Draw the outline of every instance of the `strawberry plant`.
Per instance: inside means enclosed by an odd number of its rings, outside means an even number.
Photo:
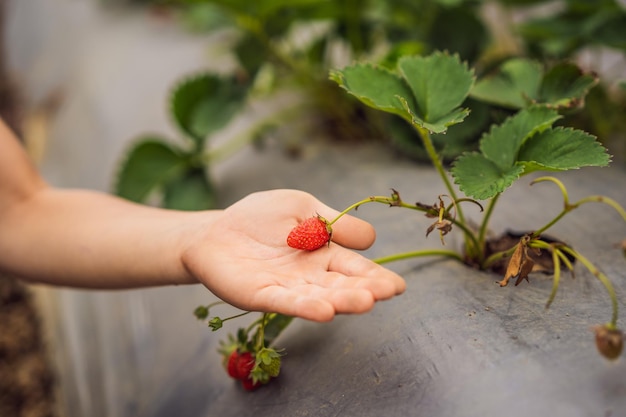
[[[528,18],[518,25],[507,25],[501,34],[486,17],[483,8],[495,5],[501,20],[510,21],[520,12],[546,2],[542,0],[501,0],[489,3],[473,0],[366,1],[340,0],[331,2],[324,0],[259,0],[255,2],[212,0],[150,0],[156,5],[174,10],[185,26],[197,32],[207,33],[225,29],[236,32],[223,45],[236,65],[227,75],[207,71],[187,77],[175,86],[168,102],[171,117],[181,136],[178,141],[160,134],[148,134],[136,139],[124,158],[115,183],[116,193],[135,202],[153,202],[174,209],[204,209],[216,206],[216,194],[211,175],[213,165],[251,142],[257,142],[275,132],[289,154],[298,155],[303,138],[314,136],[340,140],[384,140],[392,148],[418,161],[430,161],[432,149],[426,150],[418,132],[400,118],[386,112],[378,112],[345,94],[327,76],[328,70],[353,60],[365,60],[393,70],[399,57],[408,54],[428,54],[436,50],[446,50],[456,54],[476,68],[481,79],[459,105],[472,111],[472,117],[459,124],[452,123],[430,132],[430,142],[441,158],[448,163],[465,151],[477,150],[482,133],[491,125],[530,105],[539,103],[562,109],[576,106],[583,97],[593,102],[592,110],[573,115],[560,111],[563,125],[584,127],[603,138],[620,137],[624,127],[622,115],[626,105],[622,94],[615,94],[606,86],[599,86],[587,95],[593,75],[581,76],[576,66],[569,64],[543,69],[543,63],[574,56],[590,46],[603,46],[619,52],[626,49],[621,29],[626,13],[614,0],[594,2],[564,1],[563,7],[540,18]],[[287,90],[294,102],[254,121],[248,130],[217,145],[213,139],[219,131],[250,110],[250,103],[280,98]],[[518,42],[506,41],[517,35]]]
[[[156,195],[161,206],[174,209],[187,210],[197,210],[214,208],[216,197],[214,187],[206,167],[217,155],[229,151],[223,148],[206,153],[207,142],[211,135],[226,125],[243,106],[246,90],[236,79],[208,74],[201,74],[186,79],[176,85],[171,94],[169,104],[173,121],[181,135],[180,144],[160,134],[148,134],[136,139],[122,164],[115,183],[116,194],[132,201],[145,202]],[[212,114],[211,118],[204,117],[207,112]]]
[[[566,171],[591,166],[603,167],[610,164],[610,155],[595,137],[584,131],[559,125],[563,112],[570,112],[583,105],[586,93],[597,83],[597,77],[582,72],[573,64],[558,64],[545,68],[529,61],[513,60],[504,64],[500,74],[477,80],[473,71],[456,55],[438,52],[426,56],[407,55],[398,59],[395,70],[367,63],[358,63],[331,72],[330,77],[340,88],[366,105],[398,117],[415,130],[441,179],[441,195],[433,196],[434,204],[406,201],[396,189],[389,195],[369,196],[350,205],[332,220],[312,217],[296,227],[286,239],[295,250],[324,250],[332,238],[332,225],[347,213],[369,203],[378,203],[397,209],[411,209],[434,220],[425,232],[426,237],[437,231],[443,247],[392,254],[375,260],[381,264],[415,257],[440,256],[452,258],[470,267],[500,274],[496,282],[503,288],[513,279],[516,287],[538,269],[553,274],[553,289],[547,297],[546,308],[555,300],[563,270],[573,273],[577,265],[581,265],[603,284],[609,296],[611,311],[607,322],[593,327],[599,352],[608,359],[620,357],[624,334],[618,327],[618,300],[610,279],[583,254],[570,245],[550,237],[545,233],[570,212],[587,203],[604,203],[616,210],[626,222],[626,211],[615,201],[605,196],[593,195],[571,202],[565,183],[551,175],[535,175],[530,184],[552,184],[564,207],[551,220],[526,233],[491,237],[489,224],[501,195],[515,182],[533,173]],[[516,112],[482,132],[478,150],[462,153],[449,165],[445,165],[432,140],[432,135],[440,134],[472,117],[469,110],[463,105],[470,96],[507,102]],[[445,235],[456,232],[463,234],[463,247],[445,248]],[[471,223],[465,213],[466,208],[483,212],[479,225]]]
[[[545,232],[571,211],[587,203],[596,202],[610,205],[626,220],[626,211],[616,201],[604,196],[589,196],[573,203],[569,201],[567,189],[560,180],[552,176],[537,177],[531,183],[551,182],[557,187],[564,201],[562,210],[550,221],[523,235],[510,247],[493,250],[495,241],[487,239],[490,219],[503,192],[522,177],[538,171],[555,172],[590,166],[607,166],[611,160],[607,150],[591,135],[581,130],[555,125],[562,116],[559,112],[571,110],[581,106],[587,91],[597,83],[595,76],[583,73],[572,64],[557,64],[545,70],[528,62],[514,60],[504,64],[499,75],[475,81],[473,72],[455,56],[444,53],[436,53],[426,57],[407,56],[400,59],[395,72],[365,64],[356,64],[331,73],[331,77],[347,92],[373,108],[398,115],[417,131],[434,167],[440,175],[449,204],[444,203],[443,194],[434,205],[404,203],[396,191],[388,200],[378,197],[368,200],[417,210],[437,219],[426,232],[438,229],[443,243],[444,236],[456,227],[464,234],[464,246],[461,251],[440,250],[437,255],[450,257],[483,270],[494,269],[500,261],[507,260],[504,275],[498,284],[505,287],[511,279],[516,279],[516,286],[532,272],[538,256],[545,252],[551,257],[554,285],[547,302],[548,307],[557,293],[562,267],[573,273],[575,262],[579,262],[606,286],[613,310],[608,323],[595,328],[599,351],[608,358],[614,358],[621,352],[622,332],[617,329],[618,303],[611,281],[582,254],[570,245],[544,237]],[[452,162],[449,176],[446,168],[432,143],[431,134],[444,132],[451,126],[462,123],[470,113],[462,104],[468,96],[497,98],[520,110],[481,135],[478,151],[463,153]],[[471,202],[484,208],[480,201],[486,201],[483,218],[476,229],[467,221],[463,211],[464,203]],[[436,254],[428,250],[393,255],[377,261],[382,262]],[[453,182],[465,196],[459,197]]]

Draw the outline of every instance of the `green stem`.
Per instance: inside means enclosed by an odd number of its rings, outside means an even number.
[[[413,125],[418,132],[421,138],[426,151],[433,165],[437,171],[445,185],[453,201],[458,200],[456,193],[439,156],[435,148],[429,133],[427,130],[417,125]],[[465,224],[463,213],[461,208],[457,208],[457,213],[461,222]]]
[[[380,203],[387,204],[393,206],[420,210],[416,206],[405,203],[398,199],[395,201],[393,197],[383,196],[371,196],[361,200],[351,205],[346,208],[341,212],[332,220],[328,222],[328,225],[331,226],[346,214],[352,210],[356,209],[360,206],[369,203]]]
[[[496,252],[490,255],[481,265],[481,269],[485,270],[489,268],[496,262],[500,260],[511,256],[517,248],[519,243],[507,250]]]
[[[208,311],[209,309],[209,312],[211,308],[216,306],[226,304],[226,302],[222,301],[218,301],[214,302],[209,304],[210,305],[205,306]]]
[[[453,201],[457,201],[458,199],[454,188],[448,176],[441,159],[434,146],[429,132],[425,129],[417,125],[413,124],[420,136],[425,149],[433,165],[444,183],[447,190]],[[474,254],[481,250],[476,245],[476,240],[471,232],[469,233],[465,232],[465,246],[469,254]],[[465,219],[461,207],[457,207],[457,214],[459,218],[459,224],[465,224]]]
[[[412,258],[418,257],[433,256],[442,256],[452,258],[457,260],[463,263],[464,259],[458,252],[450,250],[441,250],[430,249],[426,250],[422,250],[400,253],[388,256],[377,258],[372,261],[380,264]]]
[[[596,195],[592,196],[589,196],[580,200],[571,206],[574,208],[586,203],[593,202],[603,203],[608,205],[615,209],[626,222],[626,210],[618,203],[614,200],[605,196]]]
[[[612,302],[612,315],[610,325],[614,328],[616,327],[618,318],[618,303],[616,294],[612,284],[605,274],[599,270],[585,257],[576,251],[564,245],[561,249],[577,259],[597,278],[599,279],[606,289]]]
[[[607,204],[618,212],[624,221],[626,221],[626,210],[616,201],[606,196],[596,195],[586,197],[570,205],[568,194],[566,188],[562,182],[554,177],[548,176],[538,178],[531,182],[531,185],[539,182],[548,181],[552,182],[559,187],[564,199],[564,208],[558,215],[544,226],[533,233],[533,236],[536,237],[551,227],[570,211],[586,203],[595,202]]]
[[[544,232],[555,224],[570,211],[571,211],[571,208],[564,208],[558,215],[545,225],[542,227],[536,230],[532,233],[531,237],[535,238],[540,236]]]
[[[270,313],[263,313],[257,336],[257,351],[258,351],[265,347],[264,335],[265,327],[267,321]]]
[[[561,273],[561,261],[560,263],[561,258],[559,255],[560,251],[554,247],[550,245],[550,250],[552,254],[553,266],[554,270],[553,275],[553,284],[551,292],[545,307],[547,309],[549,308],[555,297],[559,286],[560,277]]]
[[[423,212],[427,212],[428,209],[411,204],[406,203],[399,199],[394,199],[394,197],[380,196],[370,196],[351,205],[346,208],[341,212],[332,220],[327,223],[330,227],[343,216],[352,210],[356,209],[360,206],[369,203],[381,203],[396,207],[401,207]],[[462,230],[466,238],[466,242],[469,240],[475,248],[479,245],[472,230],[462,222],[451,217],[449,220],[456,226]],[[462,259],[460,254],[458,257]],[[458,207],[457,212],[458,214]]]
[[[493,212],[497,202],[501,194],[498,194],[490,200],[483,218],[479,231],[476,246],[476,252],[473,254],[478,256],[479,264],[484,260],[484,256],[485,242],[488,229],[488,225]]]
[[[251,311],[246,311],[239,314],[222,319],[221,318],[222,322],[224,322],[241,317],[251,313]]]

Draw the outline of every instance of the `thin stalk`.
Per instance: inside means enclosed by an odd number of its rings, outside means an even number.
[[[564,202],[564,208],[558,215],[545,225],[533,233],[533,237],[537,237],[551,227],[569,212],[576,208],[577,208],[586,203],[595,202],[607,204],[618,212],[625,222],[626,220],[626,211],[621,205],[611,198],[604,196],[596,195],[585,197],[573,204],[569,203],[569,199],[567,190],[563,183],[554,177],[548,176],[535,179],[531,184],[532,185],[539,182],[549,181],[555,184],[560,190],[563,196]]]
[[[426,151],[431,161],[444,183],[451,197],[455,202],[458,199],[456,193],[439,156],[435,148],[429,133],[426,129],[416,125],[414,125],[421,138]],[[465,224],[462,210],[458,208],[457,213],[461,222]]]
[[[462,263],[465,262],[463,258],[458,252],[450,250],[441,250],[429,249],[427,250],[423,250],[413,251],[391,255],[374,259],[373,261],[380,264],[412,258],[416,257],[435,256],[442,256],[451,258],[457,260]]]
[[[479,230],[476,247],[476,252],[478,252],[473,254],[479,256],[479,262],[483,261],[485,245],[485,238],[487,233],[488,227],[489,222],[492,215],[497,202],[501,194],[498,194],[490,200],[485,213]]]
[[[565,208],[554,218],[545,225],[542,227],[536,230],[532,233],[532,237],[538,237],[548,229],[554,225],[555,224],[570,211],[571,211],[571,208]]]
[[[265,347],[264,335],[265,327],[267,321],[270,313],[263,313],[261,321],[257,335],[257,349],[258,351]]]
[[[239,314],[222,319],[220,320],[223,322],[224,322],[241,317],[251,313],[251,311],[246,311]]]
[[[626,220],[626,210],[618,203],[614,200],[605,196],[596,195],[592,196],[589,196],[580,200],[571,206],[575,208],[583,204],[591,202],[595,202],[607,204],[617,211],[625,222]]]
[[[552,256],[554,268],[553,279],[553,287],[545,307],[547,309],[549,308],[555,297],[559,286],[560,276],[561,269],[560,258],[558,254],[558,250],[552,246]]]
[[[481,269],[488,269],[491,265],[500,260],[510,257],[516,250],[519,243],[507,250],[496,252],[490,255],[481,265]]]
[[[589,196],[582,199],[575,203],[570,204],[566,201],[564,209],[555,217],[545,225],[534,232],[532,237],[537,237],[539,236],[555,224],[568,213],[584,204],[593,202],[604,203],[615,209],[626,222],[626,211],[621,206],[621,205],[614,200],[608,197],[595,195],[597,196]]]
[[[383,196],[371,196],[361,200],[351,205],[346,208],[341,212],[332,220],[328,222],[328,225],[331,226],[347,213],[354,209],[356,209],[361,205],[374,202],[379,203],[387,204],[391,206],[398,206],[407,208],[411,208],[413,207],[399,200],[394,200],[393,197]]]
[[[618,318],[618,303],[616,294],[612,284],[606,275],[599,270],[585,257],[576,251],[564,245],[561,249],[577,259],[603,284],[609,294],[612,305],[612,315],[610,325],[614,328],[616,327]]]
[[[399,199],[394,199],[394,197],[380,196],[370,196],[351,205],[346,208],[333,219],[327,223],[330,227],[337,221],[346,214],[362,205],[373,202],[387,204],[393,207],[401,207],[423,212],[427,212],[427,209],[411,204],[406,203]],[[463,231],[467,242],[469,240],[475,248],[479,245],[472,230],[466,225],[460,221],[452,218],[448,219],[457,227]],[[458,258],[461,258],[460,254]]]
[[[434,146],[429,132],[420,126],[414,125],[420,136],[425,149],[433,165],[444,183],[449,194],[454,202],[458,199],[454,188],[449,178],[441,160]],[[481,249],[477,246],[475,238],[472,240],[473,233],[465,233],[465,246],[470,254],[474,254]],[[458,206],[457,211],[460,224],[465,224],[465,219],[462,209]],[[472,245],[474,245],[472,250]]]

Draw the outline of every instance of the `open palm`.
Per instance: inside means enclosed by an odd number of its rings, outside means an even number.
[[[333,225],[333,243],[311,252],[297,250],[287,246],[286,238],[290,230],[301,221],[317,213],[330,220],[339,213],[305,192],[292,190],[273,190],[251,194],[223,211],[220,216],[197,234],[197,238],[185,251],[183,261],[188,271],[221,299],[243,310],[275,312],[317,321],[329,321],[338,313],[362,313],[370,310],[376,301],[387,299],[404,292],[405,282],[400,276],[350,249],[366,249],[374,242],[375,232],[370,224],[352,216],[345,216]]]

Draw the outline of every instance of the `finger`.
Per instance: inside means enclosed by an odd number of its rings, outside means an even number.
[[[278,286],[272,286],[260,290],[255,298],[252,309],[269,312],[274,312],[319,322],[326,322],[332,320],[336,314],[334,306],[326,300],[320,298],[297,292],[291,289]]]
[[[347,250],[335,250],[329,262],[328,270],[336,272],[352,278],[354,282],[352,285],[371,291],[376,300],[384,300],[400,294],[404,292],[406,288],[406,284],[403,278],[394,272],[384,267],[357,253]]]
[[[344,215],[332,225],[332,241],[342,246],[353,249],[362,250],[369,248],[374,243],[376,236],[374,227],[369,223],[356,217],[349,215]],[[325,209],[320,209],[319,214],[331,222],[340,212],[325,206]]]
[[[325,288],[314,285],[310,285],[299,289],[311,297],[329,302],[333,307],[336,314],[361,314],[370,311],[373,307],[376,301],[370,291],[366,289],[356,288]]]
[[[259,305],[259,310],[277,312],[288,315],[321,322],[330,321],[337,314],[360,314],[371,310],[375,303],[374,299],[370,291],[362,289],[337,289],[323,288],[316,285],[309,284],[290,289],[278,286],[268,287],[260,292]]]

